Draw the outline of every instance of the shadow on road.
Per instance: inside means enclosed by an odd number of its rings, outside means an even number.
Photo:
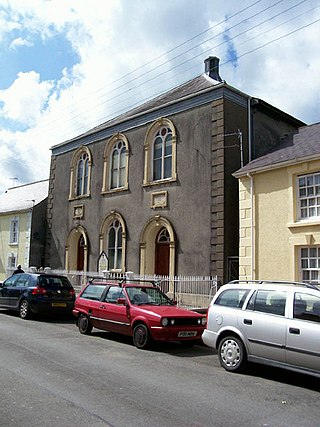
[[[165,353],[173,355],[179,357],[198,357],[200,356],[216,354],[217,353],[213,350],[200,343],[201,344],[190,345],[189,343],[173,342],[160,342],[153,342],[151,346],[148,350],[138,350],[141,351],[148,351]],[[119,334],[103,331],[97,331],[95,330],[90,334],[94,337],[99,337],[103,339],[112,340],[112,341],[134,346],[133,342],[131,337]]]
[[[320,379],[316,377],[310,375],[297,373],[289,370],[261,365],[253,363],[250,363],[247,368],[243,375],[249,375],[254,377],[258,377],[262,378],[276,382],[281,382],[281,383],[308,389],[315,391],[320,392]]]

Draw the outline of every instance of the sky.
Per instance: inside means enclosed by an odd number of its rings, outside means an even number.
[[[150,99],[203,73],[205,59],[209,56],[220,57],[220,77],[230,85],[250,95],[265,101],[308,124],[320,122],[320,0],[158,0],[0,0],[0,194],[10,187],[49,178],[51,147],[74,137]]]

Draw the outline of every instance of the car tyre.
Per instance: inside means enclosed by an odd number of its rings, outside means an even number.
[[[242,341],[238,337],[232,336],[228,336],[221,339],[218,348],[218,355],[221,366],[226,370],[232,372],[240,372],[244,370],[247,361],[247,357],[246,350]]]
[[[139,349],[147,349],[150,345],[151,339],[149,330],[145,324],[141,323],[135,326],[133,332],[133,342],[135,346]]]
[[[19,311],[20,318],[25,320],[31,318],[31,312],[30,307],[28,301],[24,299],[20,302]]]
[[[89,335],[91,332],[93,328],[93,327],[88,316],[83,314],[80,314],[78,320],[78,328],[80,333],[82,334]]]

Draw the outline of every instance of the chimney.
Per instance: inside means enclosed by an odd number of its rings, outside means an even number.
[[[204,60],[205,66],[205,73],[211,78],[217,81],[222,82],[222,80],[219,74],[219,63],[220,59],[216,57],[211,56]]]

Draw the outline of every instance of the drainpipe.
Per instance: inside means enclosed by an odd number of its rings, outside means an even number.
[[[255,280],[255,237],[254,216],[255,214],[254,209],[254,184],[252,175],[249,173],[247,173],[247,176],[250,180],[250,200],[251,220],[250,228],[251,232],[251,280]]]

